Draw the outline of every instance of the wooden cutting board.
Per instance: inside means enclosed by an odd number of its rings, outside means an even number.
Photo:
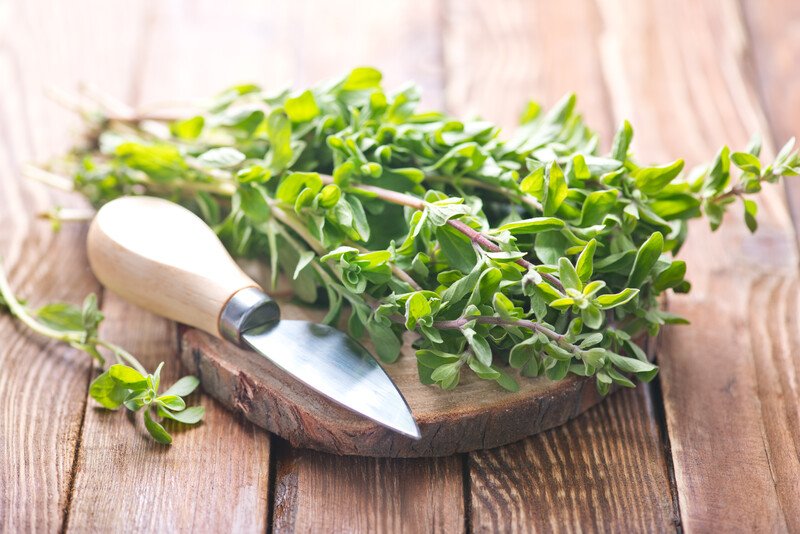
[[[562,424],[602,400],[596,390],[593,380],[571,375],[557,383],[546,378],[519,378],[520,390],[514,393],[507,392],[493,382],[479,380],[466,370],[462,374],[461,384],[454,390],[446,391],[419,383],[414,352],[408,341],[398,361],[384,366],[409,403],[422,435],[417,442],[354,414],[316,393],[254,352],[243,350],[198,330],[189,328],[182,335],[182,360],[189,371],[199,377],[204,389],[232,411],[240,413],[255,424],[287,440],[293,445],[337,454],[386,457],[414,457],[441,456],[504,445]],[[319,321],[323,313],[288,303],[281,303],[284,318]]]

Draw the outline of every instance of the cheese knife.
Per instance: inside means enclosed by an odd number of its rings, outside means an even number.
[[[407,402],[386,373],[369,352],[356,340],[331,326],[281,318],[279,305],[239,268],[212,230],[198,217],[186,208],[160,198],[139,196],[119,198],[108,203],[99,210],[90,227],[87,243],[89,261],[94,274],[103,285],[130,302],[166,318],[195,327],[242,347],[251,349],[309,387],[348,409],[409,437],[419,439],[420,433]]]

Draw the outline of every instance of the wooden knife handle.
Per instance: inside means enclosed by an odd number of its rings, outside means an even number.
[[[104,286],[131,302],[166,318],[196,327],[218,337],[231,338],[220,333],[220,315],[234,295],[244,288],[259,287],[235,263],[215,234],[201,219],[187,209],[163,199],[142,196],[120,198],[110,202],[100,209],[90,227],[87,246],[90,265],[97,278]]]

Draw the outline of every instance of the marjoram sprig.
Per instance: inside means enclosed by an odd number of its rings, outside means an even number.
[[[634,131],[626,120],[618,130],[608,153],[600,153],[597,135],[582,122],[574,96],[567,96],[547,112],[531,102],[522,114],[519,129],[506,138],[493,123],[416,110],[421,92],[412,85],[387,93],[377,70],[362,66],[339,79],[305,90],[269,93],[254,85],[237,85],[216,96],[207,107],[174,120],[114,110],[90,114],[89,142],[75,149],[58,170],[69,176],[67,184],[97,206],[122,195],[150,194],[169,198],[197,212],[215,231],[235,256],[261,259],[292,280],[296,298],[328,306],[327,323],[338,323],[347,305],[350,334],[371,339],[378,355],[389,363],[398,357],[404,332],[414,332],[420,381],[447,389],[457,386],[465,369],[510,390],[517,388],[517,375],[562,379],[569,373],[594,377],[601,394],[615,385],[633,387],[632,376],[649,381],[658,371],[637,344],[644,335],[656,335],[663,324],[685,322],[662,309],[661,294],[689,291],[685,262],[675,257],[687,237],[688,221],[705,215],[715,229],[728,209],[740,201],[747,226],[755,231],[757,204],[749,197],[767,183],[800,172],[800,159],[791,140],[768,166],[762,162],[758,140],[739,153],[723,147],[711,164],[685,174],[683,160],[654,166],[638,163],[630,149]]]

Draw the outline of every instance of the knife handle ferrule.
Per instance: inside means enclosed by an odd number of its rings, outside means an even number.
[[[280,310],[278,304],[264,292],[254,287],[249,287],[240,290],[231,297],[221,312],[219,322],[219,330],[223,338],[238,345],[242,345],[241,335],[248,330],[258,327],[263,327],[280,320]]]

